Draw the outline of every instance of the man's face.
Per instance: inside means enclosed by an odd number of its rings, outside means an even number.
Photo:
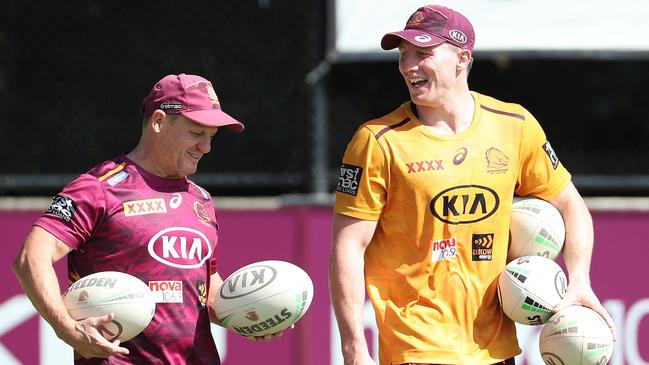
[[[399,46],[399,69],[405,80],[413,103],[423,106],[437,107],[451,95],[458,83],[458,55],[459,49],[447,43],[429,47],[419,47],[403,40]]]
[[[170,117],[168,114],[164,119],[159,137],[159,144],[160,156],[157,156],[165,177],[172,178],[179,178],[193,174],[197,171],[198,163],[204,154],[210,152],[212,138],[216,133],[218,128],[205,126],[197,123],[181,115]]]

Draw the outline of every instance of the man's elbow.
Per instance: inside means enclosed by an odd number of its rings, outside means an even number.
[[[29,248],[27,244],[23,244],[20,251],[16,257],[13,261],[11,266],[12,270],[16,276],[20,279],[26,277],[32,269],[33,267],[38,266],[38,262],[40,261],[39,252],[34,250],[33,248]]]
[[[22,277],[26,270],[27,264],[27,259],[23,252],[21,252],[14,260],[11,265],[11,268],[14,273],[19,279]]]

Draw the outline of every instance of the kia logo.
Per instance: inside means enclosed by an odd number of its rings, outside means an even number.
[[[148,252],[155,260],[169,266],[185,269],[196,268],[203,266],[207,259],[211,257],[213,251],[208,239],[203,232],[194,229],[183,227],[170,227],[159,232],[150,239],[148,246]]]
[[[463,44],[467,42],[467,37],[462,31],[455,29],[449,31],[449,36],[456,41]]]
[[[494,214],[497,210],[499,206],[499,198],[496,192],[492,189],[488,187],[477,185],[461,185],[446,189],[437,194],[431,201],[430,206],[430,210],[434,217],[445,223],[452,224],[469,224],[484,220]]]
[[[277,271],[273,267],[265,265],[258,265],[254,266],[250,266],[235,272],[229,276],[223,284],[220,291],[220,296],[225,299],[229,299],[241,297],[260,290],[273,282],[277,275]]]

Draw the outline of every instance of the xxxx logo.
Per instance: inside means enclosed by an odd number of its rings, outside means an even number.
[[[443,160],[429,160],[425,161],[421,161],[417,162],[406,163],[408,170],[408,174],[413,173],[429,171],[444,170],[444,168],[442,164]]]
[[[123,202],[123,207],[125,216],[134,216],[152,214],[165,213],[167,212],[166,205],[164,199],[160,198],[156,198],[150,199],[131,201]]]

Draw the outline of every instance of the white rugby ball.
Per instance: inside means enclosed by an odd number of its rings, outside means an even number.
[[[99,328],[99,332],[106,338],[111,341],[118,339],[122,342],[128,341],[143,331],[153,318],[156,306],[155,301],[148,286],[136,277],[125,273],[113,271],[104,271],[91,274],[81,278],[71,285],[63,295],[63,301],[71,317],[77,320],[81,320],[90,317],[102,316],[112,312],[115,316],[112,322]]]
[[[558,256],[563,246],[565,237],[565,225],[562,217],[560,213],[553,205],[546,201],[535,198],[527,198],[515,202],[512,206],[512,211],[510,223],[510,244],[507,263],[519,257],[534,255],[543,256],[555,260]]]
[[[299,267],[289,262],[272,260],[253,263],[245,266],[236,271],[226,278],[215,299],[214,307],[218,318],[223,326],[245,336],[262,336],[284,330],[301,318],[309,307],[313,297],[313,282],[307,273]]]
[[[515,322],[527,325],[539,325],[545,323],[552,315],[551,309],[559,303],[565,292],[567,285],[567,278],[561,267],[555,261],[539,256],[524,256],[509,263],[500,275],[498,281],[498,297],[504,313]]]
[[[603,318],[596,312],[589,308],[577,305],[565,308],[553,315],[544,326],[540,335],[539,348],[544,362],[549,365],[559,364],[574,365],[584,365],[607,364],[612,355],[614,344],[612,332]]]

